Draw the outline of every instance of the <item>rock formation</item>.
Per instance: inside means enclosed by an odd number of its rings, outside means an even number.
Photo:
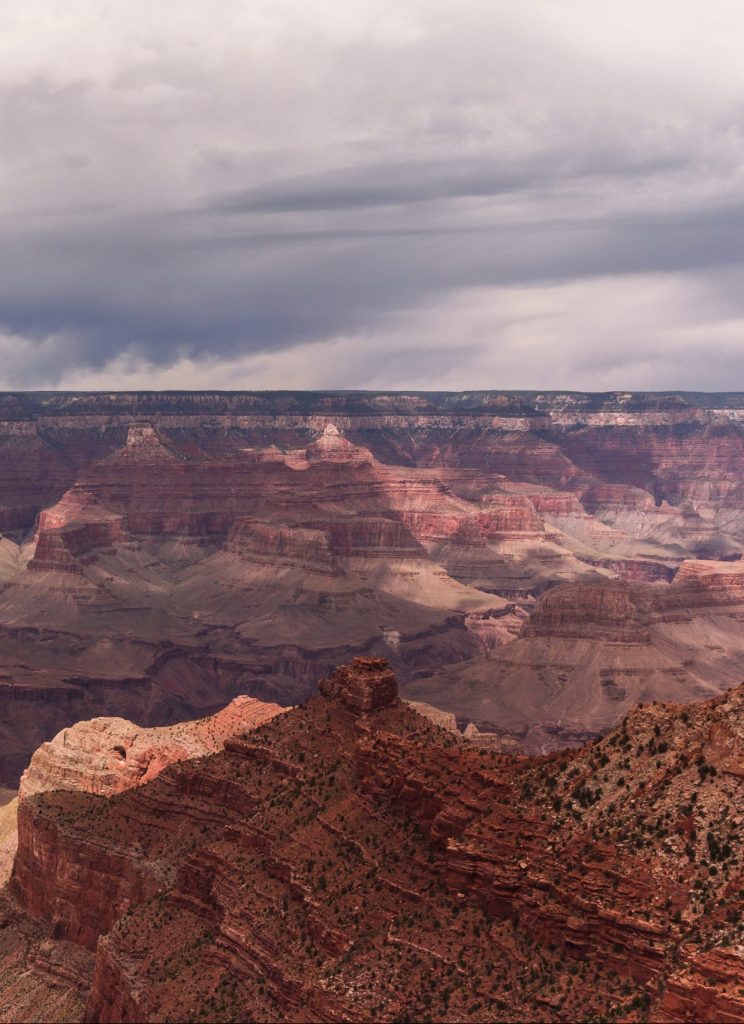
[[[335,700],[356,714],[364,714],[393,705],[397,698],[397,684],[394,673],[386,661],[379,658],[357,657],[351,665],[338,667],[328,678],[320,680],[318,689],[328,700]]]
[[[18,796],[11,790],[0,790],[0,886],[4,885],[10,877],[17,846],[17,814]]]
[[[361,658],[331,674],[307,704],[275,717],[251,733],[227,741],[223,752],[170,765],[151,782],[107,798],[80,792],[46,792],[21,802],[19,849],[6,910],[11,941],[39,949],[39,932],[50,928],[44,955],[59,977],[67,969],[87,1022],[192,1019],[297,1021],[582,1019],[744,1021],[741,808],[744,804],[744,687],[704,703],[639,706],[608,736],[579,750],[533,759],[477,749],[430,722],[397,698],[394,676],[379,659]],[[19,966],[7,960],[0,971],[0,990],[14,992]]]
[[[738,684],[744,676],[744,652],[740,643],[744,573],[740,562],[684,561],[670,584],[611,581],[558,585],[540,597],[523,625],[518,637],[482,656],[409,683],[407,696],[434,704],[474,723],[482,731],[494,731],[519,741],[528,753],[546,752],[564,745],[577,745],[608,730],[636,703],[657,699],[672,701],[706,698]]]
[[[0,784],[16,785],[35,748],[78,720],[116,715],[154,727],[210,713],[240,693],[288,705],[305,699],[333,666],[358,654],[391,659],[405,696],[442,707],[478,730],[543,749],[595,735],[638,699],[699,697],[731,682],[744,655],[744,639],[734,624],[743,600],[739,567],[744,541],[744,417],[742,396],[474,392],[461,394],[179,393],[0,395]],[[539,676],[534,698],[526,699],[528,672]],[[667,589],[659,599],[635,584]],[[601,647],[588,669],[587,644]]]
[[[17,846],[17,811],[19,801],[52,790],[79,791],[107,797],[149,782],[168,766],[178,761],[206,756],[222,749],[227,739],[257,728],[285,710],[278,705],[262,702],[248,696],[240,696],[213,716],[168,727],[143,729],[124,719],[102,718],[77,723],[37,749],[21,779],[19,791],[0,791],[0,886],[9,879]]]
[[[257,728],[285,710],[278,705],[262,702],[247,696],[239,696],[221,711],[207,718],[167,727],[143,729],[131,722],[120,718],[99,718],[82,722],[62,731],[51,741],[37,749],[21,779],[19,793],[20,800],[52,790],[80,791],[105,796],[111,796],[152,780],[165,768],[179,761],[202,757],[222,749],[227,738]]]

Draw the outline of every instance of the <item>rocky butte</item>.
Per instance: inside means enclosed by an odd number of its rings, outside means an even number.
[[[594,1020],[735,1022],[744,1020],[743,921],[744,687],[703,702],[637,705],[609,734],[581,748],[534,758],[484,751],[432,723],[399,698],[394,674],[384,660],[365,655],[331,673],[307,702],[225,742],[222,751],[169,765],[150,781],[110,796],[61,789],[24,797],[19,813],[19,848],[10,885],[2,895],[0,991],[9,1018],[31,1004],[43,1019],[118,1021],[546,1021]]]
[[[357,657],[352,665],[339,667],[329,678],[320,680],[319,692],[330,701],[337,701],[354,713],[363,714],[395,704],[397,696],[397,684],[393,670],[383,659],[364,657]]]
[[[611,728],[639,700],[698,700],[719,693],[743,679],[744,395],[477,391],[460,393],[0,393],[0,785],[15,787],[36,748],[78,721],[112,715],[151,728],[210,715],[240,694],[286,706],[304,701],[335,666],[359,655],[389,659],[406,697],[444,709],[472,736],[537,753],[588,740]]]

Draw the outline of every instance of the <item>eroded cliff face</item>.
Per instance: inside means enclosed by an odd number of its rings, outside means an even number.
[[[63,731],[36,751],[21,779],[19,790],[0,790],[0,886],[9,879],[17,847],[17,817],[19,801],[52,790],[78,791],[104,796],[110,796],[151,781],[165,768],[178,761],[206,756],[222,749],[227,739],[254,729],[286,710],[278,705],[259,701],[248,696],[240,696],[215,715],[169,727],[143,729],[131,722],[118,718],[101,718],[81,722]],[[428,714],[437,714],[436,709],[425,709]]]
[[[506,738],[538,751],[609,728],[635,699],[699,697],[731,679],[720,667],[725,659],[738,670],[744,643],[732,622],[744,534],[744,416],[738,396],[512,394],[485,392],[454,394],[64,394],[0,396],[0,781],[14,786],[37,746],[80,719],[115,714],[154,727],[212,712],[240,693],[288,705],[305,699],[332,666],[359,653],[386,657],[392,662],[405,692],[418,700],[443,706],[482,731],[504,728]],[[683,638],[611,605],[635,590],[602,590],[602,582],[670,584],[666,620],[687,618],[702,643],[701,658],[684,649]],[[537,705],[520,698],[525,665],[537,666],[546,691],[566,691],[566,706],[553,706],[539,684]],[[561,626],[545,630],[560,601],[538,604],[532,626],[524,624],[546,591],[573,584]],[[581,676],[589,640],[613,647],[596,672]],[[605,602],[605,616],[571,612]],[[699,572],[689,564],[703,559],[713,567]],[[712,596],[723,585],[725,601]]]
[[[743,600],[744,571],[740,562],[688,560],[681,565],[671,583],[618,581],[563,584],[547,590],[536,602],[518,637],[483,656],[441,669],[425,680],[414,680],[406,690],[410,697],[434,704],[508,740],[518,740],[528,753],[543,753],[564,745],[578,745],[611,729],[637,702],[701,700],[739,684],[744,676],[744,652],[740,643]]]
[[[19,795],[21,801],[43,792],[58,789],[109,796],[149,782],[168,766],[179,761],[206,756],[221,750],[228,738],[254,729],[287,710],[278,705],[259,701],[255,698],[239,696],[214,716],[167,727],[143,729],[131,722],[118,718],[101,718],[81,722],[61,732],[51,741],[42,745],[35,753],[20,782]]]
[[[173,765],[148,784],[108,798],[79,793],[47,793],[23,801],[20,844],[12,886],[22,904],[49,924],[56,939],[95,950],[95,969],[84,1016],[90,1022],[201,1018],[309,1021],[380,1020],[570,1020],[611,1015],[627,1020],[743,1020],[741,800],[744,796],[744,689],[702,704],[639,706],[609,736],[577,752],[532,759],[479,751],[401,703],[387,663],[363,657],[332,674],[309,702],[226,744],[222,753]]]
[[[244,735],[286,710],[248,697],[239,697],[215,716],[160,729],[142,729],[122,719],[99,719],[79,724],[63,732],[37,751],[22,779],[19,797],[3,791],[0,795],[5,802],[0,808],[0,887],[0,990],[3,1021],[38,1020],[80,1021],[92,981],[94,955],[84,944],[59,940],[60,923],[32,916],[20,908],[7,887],[17,848],[17,817],[26,822],[26,802],[49,790],[110,796],[147,783],[170,765],[185,759],[199,758],[223,749],[225,741],[234,735]],[[67,912],[69,919],[78,918],[81,936],[87,927],[97,934],[102,919],[86,908],[86,886],[108,874],[112,877],[106,891],[110,906],[98,909],[113,923],[133,893],[147,894],[147,884],[132,883],[136,872],[130,859],[106,850],[104,841],[95,845],[90,859],[76,881],[72,879]],[[65,870],[60,865],[74,853],[42,829],[38,835],[38,861],[51,871]],[[102,899],[104,890],[96,884],[95,896]],[[123,904],[118,901],[121,892],[127,893]]]

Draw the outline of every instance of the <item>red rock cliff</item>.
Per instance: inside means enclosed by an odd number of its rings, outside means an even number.
[[[533,760],[477,751],[398,702],[394,676],[380,659],[359,659],[324,679],[319,696],[244,737],[228,741],[224,753],[174,765],[149,784],[109,798],[51,792],[25,801],[14,885],[25,905],[53,923],[58,936],[93,946],[102,933],[86,1020],[100,1021],[177,1018],[209,1005],[220,1018],[329,1021],[378,1019],[477,1020],[541,1019],[555,1009],[563,1019],[611,1013],[635,1021],[649,1006],[654,1020],[700,1011],[703,1020],[744,1020],[742,994],[726,981],[711,999],[703,972],[731,973],[731,958],[699,958],[699,949],[735,945],[741,939],[742,875],[737,810],[744,795],[744,689],[690,708],[649,704],[634,711],[615,732],[578,752]]]

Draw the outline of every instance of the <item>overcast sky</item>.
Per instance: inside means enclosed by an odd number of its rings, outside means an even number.
[[[270,387],[680,389],[744,389],[744,3],[733,0],[170,0],[4,0],[0,41],[0,388]]]

